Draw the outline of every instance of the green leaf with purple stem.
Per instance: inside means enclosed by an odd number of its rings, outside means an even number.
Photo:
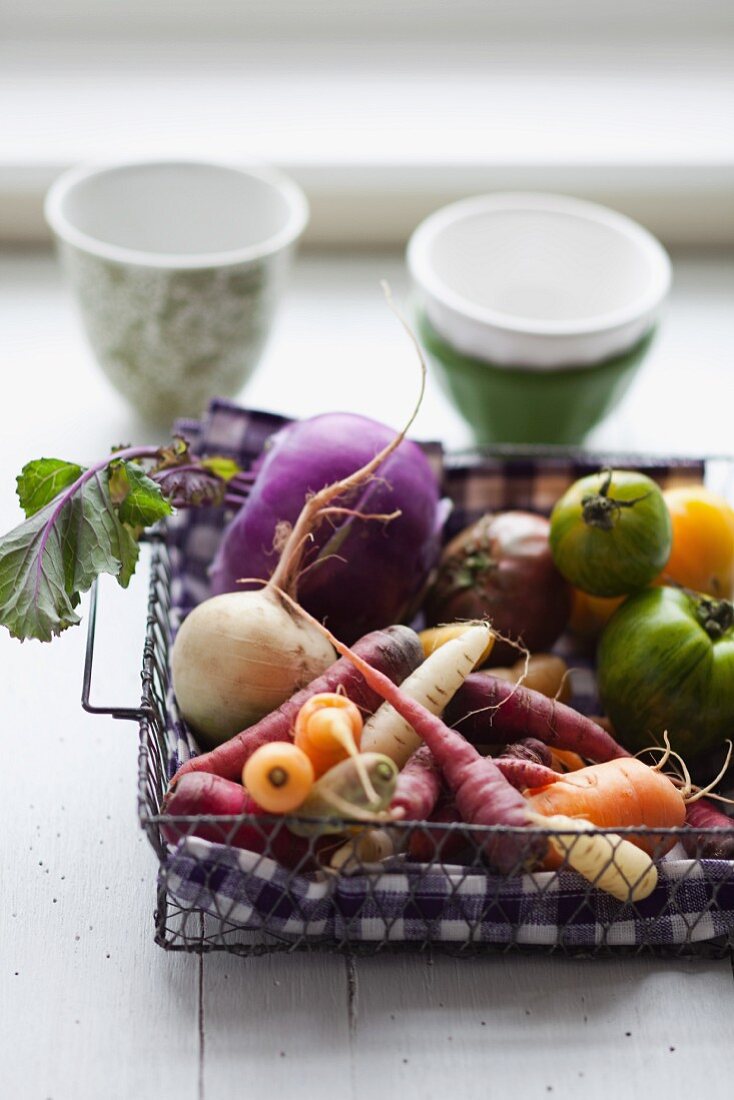
[[[76,609],[82,596],[100,573],[110,573],[126,588],[135,569],[139,552],[137,537],[141,531],[170,515],[174,507],[221,504],[225,498],[228,480],[240,471],[229,459],[201,459],[191,455],[186,441],[178,437],[169,447],[121,447],[89,468],[47,457],[27,464],[17,479],[17,492],[27,519],[0,539],[0,621],[14,637],[47,640],[80,621]],[[140,461],[151,464],[145,469]]]
[[[81,597],[100,573],[111,573],[125,588],[134,572],[139,550],[133,534],[121,520],[110,496],[107,471],[87,471],[89,478],[74,492],[66,490],[0,540],[0,621],[15,637],[48,640],[81,620],[75,610]]]

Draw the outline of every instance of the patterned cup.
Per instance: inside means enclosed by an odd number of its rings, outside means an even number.
[[[58,243],[63,265],[78,300],[86,332],[99,363],[113,384],[146,418],[160,422],[199,414],[213,395],[234,396],[255,370],[265,343],[294,248],[308,221],[308,203],[298,186],[275,170],[186,161],[133,163],[101,168],[76,168],[60,176],[46,196],[45,215]]]

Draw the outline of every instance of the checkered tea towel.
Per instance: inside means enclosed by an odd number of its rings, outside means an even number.
[[[544,872],[504,878],[489,871],[439,864],[428,865],[393,862],[356,875],[296,874],[263,856],[189,836],[171,854],[160,875],[172,900],[182,909],[199,909],[218,917],[226,930],[235,927],[269,934],[284,940],[348,944],[383,941],[513,944],[592,948],[602,946],[646,946],[680,945],[723,937],[734,939],[734,862],[669,858],[660,864],[658,885],[645,901],[623,903],[596,889],[573,873]]]

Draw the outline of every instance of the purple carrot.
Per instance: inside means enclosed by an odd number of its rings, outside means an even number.
[[[508,781],[519,791],[523,791],[529,788],[543,787],[562,778],[561,774],[539,763],[514,757],[501,756],[494,759],[494,763]]]
[[[727,829],[729,834],[692,836],[687,834],[682,837],[683,844],[688,854],[693,858],[702,858],[734,860],[734,818],[722,813],[707,799],[703,798],[688,804],[686,810],[686,825],[696,830],[719,829]]]
[[[440,772],[431,752],[427,745],[422,745],[412,755],[398,776],[396,788],[390,807],[392,811],[403,810],[403,820],[419,821],[428,819],[433,811],[439,797],[441,786]]]
[[[409,857],[415,861],[425,863],[449,862],[467,848],[469,841],[466,831],[457,829],[429,829],[422,827],[415,827],[411,832],[408,844]],[[427,818],[428,822],[450,824],[462,822],[454,800],[441,802]]]
[[[232,821],[167,824],[162,825],[163,836],[169,844],[175,844],[184,837],[191,835],[216,843],[244,849],[269,856],[286,867],[309,871],[314,865],[314,849],[307,840],[292,834],[283,823],[265,820],[259,824],[248,822],[237,823]],[[174,790],[164,800],[163,813],[174,817],[197,815],[216,816],[265,815],[265,811],[253,800],[242,785],[210,773],[194,773],[183,777]]]
[[[350,661],[341,659],[328,668],[326,672],[256,724],[210,751],[185,762],[171,781],[173,786],[186,774],[194,772],[212,773],[232,780],[239,780],[245,763],[256,749],[269,742],[292,740],[295,718],[302,705],[315,693],[343,691],[360,709],[365,716],[373,714],[382,701],[382,696],[368,685]],[[355,651],[367,658],[393,681],[400,682],[416,669],[423,659],[423,651],[417,635],[409,627],[397,625],[368,634],[355,644]]]
[[[504,758],[510,757],[542,765],[550,769],[552,765],[552,752],[546,744],[536,738],[530,737],[507,745],[500,755]]]
[[[459,730],[472,743],[481,744],[527,737],[534,737],[552,747],[573,751],[597,763],[631,755],[599,725],[571,708],[536,691],[481,673],[469,675],[444,711],[444,720],[452,727]]]

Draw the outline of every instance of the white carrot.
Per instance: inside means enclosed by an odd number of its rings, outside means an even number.
[[[470,625],[464,633],[439,647],[401,685],[401,692],[422,705],[434,715],[440,714],[490,645],[492,636],[490,626],[484,622]],[[421,739],[410,724],[401,717],[389,703],[384,703],[366,723],[362,732],[361,749],[365,752],[380,752],[390,757],[401,768],[421,743]]]
[[[629,841],[616,834],[595,832],[596,826],[585,820],[556,815],[548,817],[532,814],[530,819],[540,828],[554,830],[548,840],[568,865],[597,888],[624,902],[640,901],[649,896],[657,885],[658,877],[656,868],[650,856]]]

